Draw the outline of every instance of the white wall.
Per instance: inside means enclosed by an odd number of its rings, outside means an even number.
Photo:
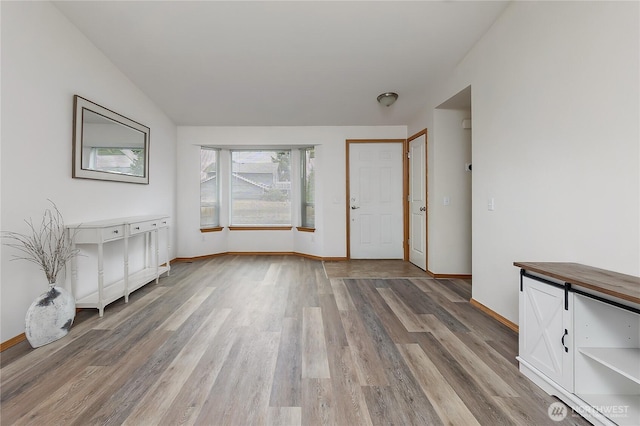
[[[33,218],[37,223],[48,203],[47,198],[55,201],[68,224],[126,216],[155,213],[169,214],[175,218],[176,169],[175,164],[176,126],[95,47],[48,2],[1,2],[2,115],[1,144],[1,230],[27,232],[23,219]],[[142,185],[75,179],[71,179],[73,103],[75,93],[150,127],[150,185]],[[15,251],[4,246],[1,253],[1,318],[0,341],[5,341],[23,332],[25,312],[35,297],[47,289],[45,276],[33,265],[24,261],[10,261]]]
[[[409,135],[432,125],[435,107],[468,85],[472,86],[473,139],[472,150],[473,167],[472,246],[473,298],[515,323],[518,318],[518,270],[512,266],[512,261],[562,261],[577,262],[634,275],[640,275],[640,254],[639,9],[638,2],[514,2],[443,83],[409,127]],[[496,210],[487,211],[487,198],[495,198]]]
[[[471,129],[463,129],[462,124],[463,119],[470,119],[471,111],[446,109],[435,109],[434,114],[434,124],[432,130],[434,163],[431,176],[433,186],[432,203],[429,210],[429,241],[430,245],[428,267],[429,271],[436,274],[471,274],[471,173],[465,171],[464,165],[471,162]],[[449,199],[449,204],[445,206],[445,198]]]
[[[178,221],[178,257],[192,257],[231,251],[297,252],[322,257],[346,257],[346,166],[345,139],[404,139],[407,135],[405,126],[358,127],[196,127],[178,127]],[[199,233],[199,171],[201,145],[233,146],[296,145],[303,146],[316,145],[316,229],[314,233],[291,231],[230,231]],[[221,212],[221,226],[228,226],[228,214]]]

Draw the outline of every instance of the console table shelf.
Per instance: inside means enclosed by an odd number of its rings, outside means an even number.
[[[158,282],[160,275],[170,272],[169,255],[170,246],[169,229],[169,216],[161,215],[128,217],[66,226],[74,246],[86,244],[97,246],[97,288],[88,295],[76,298],[76,306],[80,308],[98,308],[100,316],[103,316],[105,306],[124,296],[127,303],[129,294],[150,282],[154,281]],[[104,245],[116,241],[123,241],[122,265],[123,273],[121,277],[112,283],[105,283],[104,262]],[[129,260],[130,240],[137,236],[144,238],[144,268],[135,272],[130,272]],[[162,230],[166,231],[166,260],[163,265],[160,261],[160,250],[159,233]],[[72,290],[76,295],[77,289],[77,260],[72,258],[71,267],[71,284]]]
[[[169,272],[169,268],[165,266],[161,266],[157,274],[155,268],[147,268],[130,275],[129,280],[130,283],[136,283],[133,285],[129,284],[129,293],[134,291],[150,282],[155,280],[157,275],[161,275],[166,272]],[[124,295],[124,278],[118,281],[103,287],[103,295],[104,299],[103,301],[105,306],[123,297]],[[100,303],[97,291],[76,300],[76,307],[81,308],[97,308]]]

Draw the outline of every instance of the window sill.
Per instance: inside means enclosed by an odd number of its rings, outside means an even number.
[[[305,227],[296,227],[297,230],[301,232],[315,232],[315,228]]]
[[[225,228],[223,227],[213,227],[209,228],[201,228],[200,231],[201,233],[216,232],[222,231]]]
[[[229,231],[247,231],[264,230],[268,230],[287,231],[292,229],[292,226],[229,226]]]

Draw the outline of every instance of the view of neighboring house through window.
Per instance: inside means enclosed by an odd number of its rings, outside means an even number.
[[[121,174],[137,176],[144,176],[144,149],[130,148],[92,147],[88,167],[84,167],[90,170],[107,171]]]
[[[314,162],[315,158],[314,147],[301,149],[301,199],[302,203],[301,210],[301,226],[307,228],[315,228],[315,181]]]
[[[244,150],[242,151],[231,151],[232,170],[231,177],[231,224],[237,226],[248,226],[291,225],[291,169],[290,164],[291,150]]]
[[[219,197],[219,150],[206,147],[201,147],[201,151],[200,202],[200,225],[201,229],[215,227],[219,226],[219,214],[220,210]]]

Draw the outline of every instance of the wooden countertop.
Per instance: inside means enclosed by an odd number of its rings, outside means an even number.
[[[514,265],[525,270],[548,276],[569,283],[573,286],[577,286],[582,287],[605,294],[638,304],[640,304],[640,277],[623,274],[576,263],[556,262],[514,262]]]

